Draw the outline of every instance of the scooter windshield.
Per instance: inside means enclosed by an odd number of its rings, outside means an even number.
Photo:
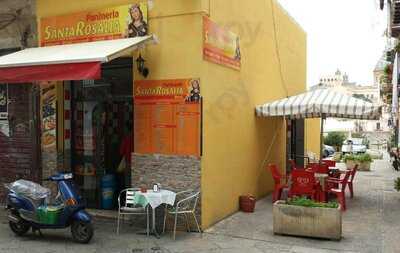
[[[49,197],[51,194],[51,190],[40,185],[34,182],[21,179],[9,184],[5,184],[5,187],[19,195],[25,196],[29,198],[37,200]]]

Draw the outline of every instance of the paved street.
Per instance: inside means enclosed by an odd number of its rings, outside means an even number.
[[[37,253],[66,252],[82,253],[99,252],[196,252],[293,252],[299,253],[326,252],[360,252],[364,253],[399,252],[400,246],[400,193],[393,191],[393,179],[400,173],[396,173],[391,170],[388,162],[382,160],[374,163],[371,172],[360,172],[357,176],[355,184],[355,198],[348,201],[348,211],[344,213],[343,228],[343,238],[340,242],[281,236],[273,236],[272,231],[272,207],[270,197],[257,202],[257,211],[253,214],[238,213],[221,222],[201,235],[197,234],[178,233],[176,242],[172,240],[169,234],[164,236],[159,240],[136,234],[137,230],[126,225],[120,236],[115,235],[116,222],[104,220],[95,220],[95,236],[90,245],[80,245],[71,241],[69,230],[59,231],[44,231],[44,237],[30,234],[26,237],[18,238],[14,236],[8,227],[5,217],[5,213],[1,211],[0,226],[0,253],[22,252]]]

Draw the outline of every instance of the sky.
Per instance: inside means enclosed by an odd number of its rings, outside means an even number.
[[[307,84],[309,87],[318,83],[321,75],[329,75],[334,73],[338,69],[349,74],[349,81],[362,85],[373,85],[373,70],[385,47],[386,40],[384,34],[387,25],[386,10],[382,11],[379,8],[379,0],[278,0],[287,11],[307,33]]]

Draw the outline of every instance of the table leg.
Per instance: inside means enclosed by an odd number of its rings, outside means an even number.
[[[152,208],[152,222],[150,232],[149,234],[154,236],[158,239],[160,239],[160,237],[156,229],[156,221],[155,208]],[[144,233],[141,232],[137,234],[143,235],[147,235],[146,231],[145,233]]]
[[[326,193],[326,191],[322,190],[320,193],[320,202],[325,202],[323,203],[327,202]]]
[[[156,229],[156,221],[155,208],[153,208],[152,211],[152,229],[151,234],[155,236],[155,237],[159,239],[160,237]]]

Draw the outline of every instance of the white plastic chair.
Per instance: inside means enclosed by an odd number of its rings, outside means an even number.
[[[178,215],[182,214],[185,216],[188,232],[190,232],[190,226],[189,222],[188,215],[192,215],[197,226],[198,232],[201,233],[201,230],[195,214],[196,209],[200,193],[201,192],[195,192],[190,190],[179,192],[175,195],[178,198],[183,195],[188,195],[182,199],[175,202],[174,206],[166,206],[165,209],[163,229],[163,234],[165,231],[167,214],[175,216],[173,233],[173,237],[174,241],[176,237],[176,233],[177,221]]]
[[[147,231],[147,236],[149,236],[149,208],[148,204],[145,208],[135,203],[135,195],[139,190],[139,188],[127,188],[120,192],[120,193],[118,197],[118,213],[117,230],[117,234],[119,234],[120,226],[120,219],[121,215],[122,215],[124,219],[124,215],[146,215],[147,217],[147,226],[146,233]],[[121,200],[121,196],[124,192],[125,194],[125,204],[124,202],[122,206]]]

